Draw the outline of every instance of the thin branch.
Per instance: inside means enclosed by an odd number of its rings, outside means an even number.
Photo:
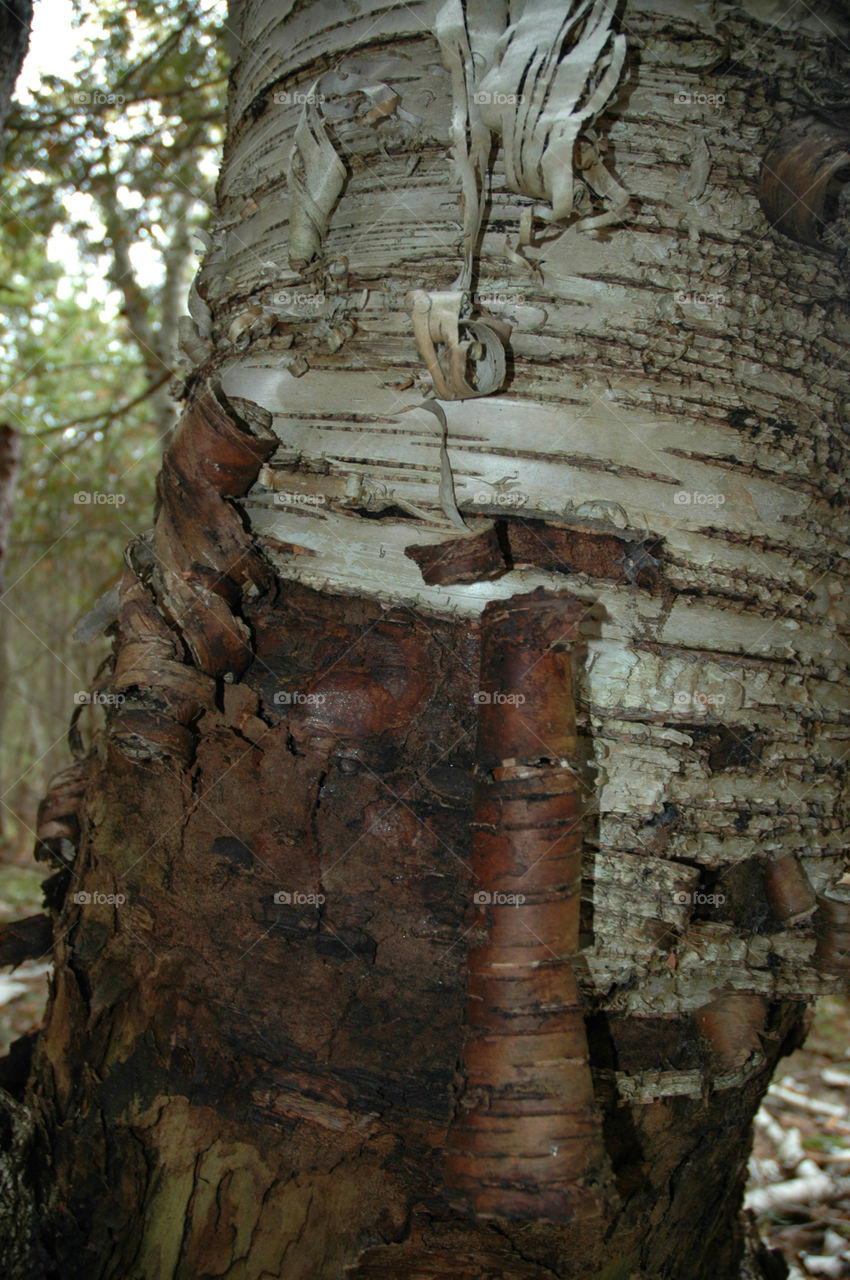
[[[12,133],[35,132],[55,127],[59,123],[70,123],[80,115],[80,106],[68,111],[55,109],[33,116],[15,119],[7,123],[7,132]],[[137,97],[125,98],[121,105],[122,110],[128,106],[148,102],[157,102],[170,97],[178,97],[197,90],[227,83],[227,77],[219,77],[196,84],[157,91],[152,90]],[[196,120],[221,120],[221,112],[194,116],[179,116],[181,120],[186,123]],[[88,118],[94,115],[101,117],[106,116],[106,110],[93,112],[89,109],[85,113]],[[84,135],[86,130],[82,129],[80,135]],[[89,108],[93,104],[86,104]]]
[[[97,413],[78,418],[74,420],[30,434],[36,438],[41,439],[48,436],[71,430],[88,423],[96,423],[108,418],[112,421],[125,415],[152,395],[174,375],[171,369],[137,396],[117,409],[107,408]]]

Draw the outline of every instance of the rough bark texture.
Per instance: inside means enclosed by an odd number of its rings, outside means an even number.
[[[584,610],[565,595],[540,591],[489,604],[482,617],[480,679],[470,862],[481,910],[482,946],[469,948],[466,1022],[469,1029],[463,1057],[464,1090],[451,1128],[447,1181],[463,1191],[477,1214],[484,1217],[568,1219],[611,1213],[602,1196],[610,1177],[590,1070],[584,1013],[571,960],[580,947],[581,791],[570,659]]]
[[[3,575],[9,527],[12,514],[12,506],[20,459],[20,437],[18,432],[7,424],[0,424],[0,591],[3,586]]]
[[[592,235],[526,225],[533,200],[510,189],[495,147],[475,284],[490,306],[468,359],[483,365],[500,311],[511,319],[507,384],[499,393],[435,405],[404,295],[448,291],[464,254],[464,222],[448,159],[453,90],[430,5],[253,2],[230,15],[242,38],[214,240],[196,290],[214,341],[163,467],[155,532],[128,551],[107,717],[79,808],[78,778],[65,779],[48,809],[57,825],[41,852],[55,860],[79,827],[79,854],[54,889],[56,975],[27,1095],[40,1123],[30,1159],[53,1276],[254,1278],[706,1280],[736,1275],[747,1227],[738,1218],[754,1112],[776,1063],[801,1037],[807,1000],[846,974],[847,705],[845,466],[846,462],[846,229],[831,189],[809,209],[818,245],[772,232],[758,198],[761,157],[835,78],[824,26],[795,13],[785,28],[764,26],[767,5],[689,7],[664,0],[626,5],[629,78],[586,147],[607,157],[632,199],[623,221]],[[293,275],[286,191],[310,179],[289,158],[305,95],[326,72],[351,75],[364,104],[328,125],[347,173],[328,215],[312,210],[321,256]],[[541,852],[531,903],[553,959],[531,969],[515,944],[522,915],[477,914],[482,873],[510,874]],[[569,596],[571,671],[546,626],[519,659],[493,621],[502,611]],[[525,1060],[528,1038],[556,1024],[562,1041]],[[495,990],[503,964],[515,965],[520,992]],[[573,837],[581,811],[580,902]],[[531,1148],[544,1131],[553,1165]]]
[[[0,10],[0,154],[2,154],[3,135],[15,84],[27,51],[32,17],[32,0],[7,0]]]
[[[37,1057],[40,1099],[54,1150],[40,1189],[46,1235],[62,1276],[248,1275],[381,1277],[603,1275],[707,1276],[734,1272],[740,1238],[728,1211],[745,1174],[749,1118],[798,1014],[796,1006],[773,1005],[762,1066],[735,1077],[737,1087],[623,1107],[615,1083],[667,1063],[710,1081],[695,1023],[668,1015],[646,1020],[596,1015],[586,1025],[606,1143],[625,1204],[605,1245],[596,1213],[560,1222],[475,1223],[446,1188],[446,1140],[455,1067],[463,1058],[468,932],[475,922],[470,857],[478,659],[476,629],[362,601],[334,599],[293,584],[284,598],[248,614],[256,642],[256,659],[223,705],[202,715],[194,763],[184,773],[162,758],[127,760],[117,713],[91,780],[84,812],[85,852],[75,885],[91,902],[66,901],[59,921],[53,1008]],[[311,701],[275,702],[275,695],[298,692]]]
[[[4,586],[4,575],[9,529],[12,517],[14,494],[19,466],[21,441],[19,433],[7,424],[0,424],[0,592]],[[8,695],[7,620],[4,609],[0,618],[0,734],[2,734]],[[0,810],[0,837],[5,833],[5,821],[6,805],[1,805]]]

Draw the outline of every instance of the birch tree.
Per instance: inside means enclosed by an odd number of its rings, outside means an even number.
[[[846,493],[847,418],[846,12],[826,5],[714,4],[443,0],[236,4],[227,21],[235,59],[214,228],[181,331],[187,364],[182,420],[162,466],[154,528],[127,548],[111,665],[97,689],[106,717],[93,749],[57,780],[41,811],[40,854],[57,865],[49,887],[56,967],[46,1024],[21,1085],[33,1122],[28,1162],[39,1246],[62,1277],[285,1277],[289,1280],[708,1277],[776,1273],[739,1216],[754,1113],[778,1060],[803,1038],[807,1005],[848,975]]]

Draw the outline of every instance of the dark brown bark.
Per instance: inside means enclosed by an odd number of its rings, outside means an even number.
[[[0,8],[0,156],[3,149],[3,135],[15,84],[27,51],[32,17],[32,0],[8,0]]]
[[[807,116],[797,120],[782,133],[765,156],[760,178],[760,197],[762,205],[772,225],[794,240],[821,249],[825,247],[824,233],[828,231],[828,205],[834,205],[836,188],[841,184],[841,173],[850,167],[850,128],[825,121],[814,116]]]
[[[627,1106],[615,1097],[614,1067],[633,1072],[711,1063],[692,1020],[600,1017],[575,955],[578,937],[576,787],[568,762],[582,756],[568,690],[575,608],[561,594],[521,597],[490,609],[479,627],[294,587],[253,600],[229,593],[253,652],[243,676],[200,705],[179,617],[158,628],[164,579],[151,564],[124,582],[116,680],[129,699],[113,712],[80,812],[83,838],[73,885],[56,911],[56,972],[48,1024],[38,1046],[29,1097],[38,1102],[41,1129],[30,1141],[49,1276],[213,1276],[248,1247],[247,1274],[313,1277],[507,1278],[654,1275],[699,1279],[734,1273],[742,1237],[733,1217],[745,1176],[749,1119],[777,1058],[792,1042],[800,1010],[792,1002],[764,1009],[764,1066],[737,1091]],[[462,1060],[469,1087],[492,1090],[493,1106],[477,1128],[485,1143],[510,1113],[493,1155],[527,1153],[541,1123],[567,1148],[561,1187],[544,1171],[498,1173],[494,1189],[466,1184],[483,1219],[459,1207],[446,1184],[451,1085]],[[528,970],[536,946],[520,946],[511,993],[495,992],[491,963],[513,955],[518,913],[477,939],[474,894],[484,878],[501,890],[523,873],[555,835],[564,843],[536,866],[526,916],[559,960]],[[191,406],[176,439],[182,449],[205,437],[205,416]],[[527,703],[476,702],[476,692],[522,688]],[[159,698],[160,718],[131,738],[126,723]],[[621,1207],[608,1195],[606,1229],[597,1216],[609,1161]],[[551,1065],[526,1049],[541,1033],[559,1043]],[[60,816],[72,808],[73,778],[46,808]],[[167,632],[185,658],[150,661]],[[484,1052],[497,1023],[510,1028],[496,1057]],[[463,1122],[455,1126],[449,1170],[467,1141]],[[168,724],[179,724],[192,739],[171,751]],[[216,607],[211,635],[224,629]]]
[[[650,591],[660,590],[663,583],[663,547],[660,540],[637,539],[586,528],[570,527],[550,520],[536,519],[523,511],[523,519],[503,519],[497,526],[465,539],[455,538],[439,545],[409,546],[405,553],[419,565],[425,582],[443,584],[488,580],[516,567],[531,566],[566,573],[582,573],[604,581],[633,584]]]
[[[0,424],[0,592],[3,588],[9,528],[12,516],[12,506],[19,465],[21,444],[19,433],[7,424]],[[8,667],[6,641],[8,617],[4,616],[0,618],[0,734],[2,734],[5,710],[8,700]],[[0,135],[2,135],[3,109],[2,97],[3,81],[2,52],[0,52]],[[2,45],[2,23],[14,21],[13,10],[8,10],[0,19],[0,45]],[[6,807],[0,804],[0,838],[4,834]],[[0,155],[2,155],[2,137],[0,137]]]
[[[808,817],[807,804],[758,808],[779,786],[757,766],[763,741],[783,760],[809,729],[794,705],[799,681],[807,716],[831,726],[811,751],[831,787],[841,751],[824,703],[839,684],[811,655],[833,638],[806,598],[786,595],[788,573],[825,572],[842,535],[825,503],[839,463],[838,427],[823,441],[769,381],[810,364],[817,413],[834,393],[832,324],[821,317],[795,348],[788,343],[812,297],[834,301],[836,273],[774,244],[766,227],[725,224],[754,211],[758,164],[738,143],[778,131],[764,94],[794,110],[789,40],[771,42],[771,84],[747,64],[736,81],[740,102],[711,140],[719,191],[705,210],[683,123],[668,118],[673,74],[721,65],[726,36],[640,9],[631,15],[641,99],[624,113],[618,144],[645,186],[638,232],[610,259],[599,236],[582,299],[603,283],[652,300],[619,326],[603,307],[564,305],[576,267],[557,268],[551,334],[516,342],[513,388],[533,418],[546,396],[567,415],[581,388],[558,381],[570,360],[628,386],[607,418],[614,458],[582,452],[569,476],[585,494],[599,476],[675,493],[674,454],[740,495],[745,481],[790,505],[764,536],[771,511],[715,529],[713,512],[685,531],[659,518],[664,534],[612,527],[613,499],[519,513],[479,504],[497,528],[423,550],[424,529],[407,548],[425,583],[485,582],[527,565],[581,577],[574,589],[621,612],[608,646],[643,668],[634,701],[584,697],[568,702],[566,658],[531,624],[521,663],[490,612],[465,615],[296,582],[299,564],[317,556],[292,521],[255,538],[248,522],[270,495],[237,506],[273,447],[263,414],[199,388],[164,465],[155,535],[128,552],[108,713],[78,819],[57,799],[58,822],[82,827],[72,892],[53,885],[57,973],[27,1095],[40,1116],[29,1156],[53,1277],[286,1276],[286,1280],[529,1279],[708,1280],[735,1275],[749,1226],[738,1219],[754,1113],[776,1064],[804,1031],[806,993],[819,988],[810,900],[792,863],[739,853],[741,833]],[[390,307],[333,348],[324,321],[285,320],[265,333],[242,323],[246,301],[276,288],[249,234],[276,236],[282,213],[246,202],[280,198],[264,164],[278,163],[285,126],[265,115],[274,86],[323,70],[356,29],[362,49],[386,34],[369,17],[299,4],[281,62],[246,44],[246,72],[235,77],[230,155],[221,187],[228,248],[200,279],[214,315],[215,362],[230,366],[245,340],[275,374],[294,345],[293,370],[352,376],[416,360],[416,346]],[[281,379],[278,419],[309,414],[308,428],[269,472],[295,493],[358,516],[393,519],[389,497],[359,511],[336,453],[303,459],[326,430],[324,405],[286,405],[302,385]],[[523,916],[479,918],[473,899],[484,878],[527,867],[549,828],[565,839],[559,894],[538,880],[527,916],[558,957],[532,970],[516,936]],[[421,248],[442,233],[430,223],[409,255],[395,227],[355,241],[340,289],[417,279],[436,291],[453,265],[456,223],[436,254]],[[675,315],[671,291],[729,266],[738,289],[784,299],[781,324],[749,318],[742,335]],[[736,718],[683,713],[653,695],[651,669],[669,676],[668,650],[678,667],[741,662],[746,695]],[[376,189],[421,178],[436,218],[455,217],[441,184],[446,147],[436,131],[418,157],[359,138]],[[616,431],[636,405],[682,417],[683,428],[640,468]],[[817,965],[838,976],[846,955],[848,904],[836,890],[817,895]],[[624,786],[599,820],[589,766],[600,737],[629,757]],[[407,57],[435,65],[439,50],[416,1],[385,12],[402,25]],[[475,475],[523,446],[521,424],[512,440],[469,429]],[[511,681],[534,701],[537,679],[544,694],[530,722],[475,693]],[[759,647],[787,604],[809,648]],[[362,456],[349,399],[327,411],[345,452]],[[520,1167],[540,1139],[538,1103],[564,1166]],[[804,829],[835,869],[833,812],[821,812]],[[709,923],[688,896],[696,887],[718,887],[728,903]],[[555,1028],[555,1054],[526,1054]],[[688,602],[714,593],[720,604],[689,614]],[[760,632],[724,643],[741,620]],[[750,547],[764,580],[748,583]],[[670,791],[651,772],[671,765]],[[494,978],[507,956],[518,976]]]
[[[28,959],[39,958],[49,954],[53,940],[51,919],[45,914],[38,914],[0,926],[0,965],[16,966]]]
[[[21,445],[19,433],[7,424],[0,424],[0,590],[2,590],[9,525],[11,520],[13,499],[20,458]]]
[[[480,946],[470,948],[468,963],[467,1034],[463,1062],[464,1089],[449,1137],[448,1183],[461,1189],[481,1217],[580,1219],[611,1210],[601,1196],[611,1176],[602,1141],[601,1117],[595,1104],[583,1012],[571,959],[578,951],[582,838],[577,732],[570,665],[584,608],[568,596],[540,591],[487,605],[482,618],[475,784],[472,809],[472,873],[478,886]]]

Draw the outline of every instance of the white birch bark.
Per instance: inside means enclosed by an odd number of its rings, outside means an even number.
[[[591,606],[577,691],[591,781],[584,885],[594,909],[583,980],[603,1007],[639,1014],[696,1010],[730,989],[783,998],[816,995],[831,983],[815,969],[812,923],[764,934],[740,926],[757,904],[735,902],[735,924],[681,898],[734,867],[794,853],[819,894],[842,875],[847,837],[846,760],[848,751],[847,520],[843,494],[848,432],[846,257],[796,244],[769,228],[758,201],[759,161],[787,119],[789,88],[777,118],[760,75],[728,80],[712,70],[729,58],[788,87],[798,73],[799,34],[809,40],[803,71],[816,79],[826,56],[830,21],[767,3],[690,6],[671,0],[630,0],[622,22],[629,48],[626,74],[597,131],[607,147],[606,165],[631,198],[621,223],[596,230],[548,227],[538,215],[543,201],[508,190],[501,148],[489,175],[473,288],[483,306],[512,325],[508,383],[494,395],[444,402],[455,501],[472,534],[502,517],[548,519],[573,529],[663,539],[664,590],[657,594],[580,575],[522,568],[471,585],[427,586],[405,547],[460,537],[440,498],[440,425],[421,405],[434,392],[416,346],[406,296],[451,290],[463,263],[463,215],[451,155],[452,82],[436,41],[436,3],[295,4],[257,0],[234,6],[229,24],[241,43],[231,98],[230,136],[219,188],[219,222],[196,288],[208,307],[222,388],[271,410],[280,446],[243,507],[283,579],[440,615],[477,616],[487,601],[544,585],[567,590]],[[318,257],[301,271],[291,269],[289,159],[305,100],[327,72],[376,91],[354,97],[361,118],[327,117],[346,174]],[[661,1072],[621,1083],[631,1097],[700,1092],[700,1073]],[[519,247],[521,221],[535,211],[533,243]],[[743,1077],[733,1070],[714,1082],[731,1087]],[[604,208],[585,193],[584,217]]]

